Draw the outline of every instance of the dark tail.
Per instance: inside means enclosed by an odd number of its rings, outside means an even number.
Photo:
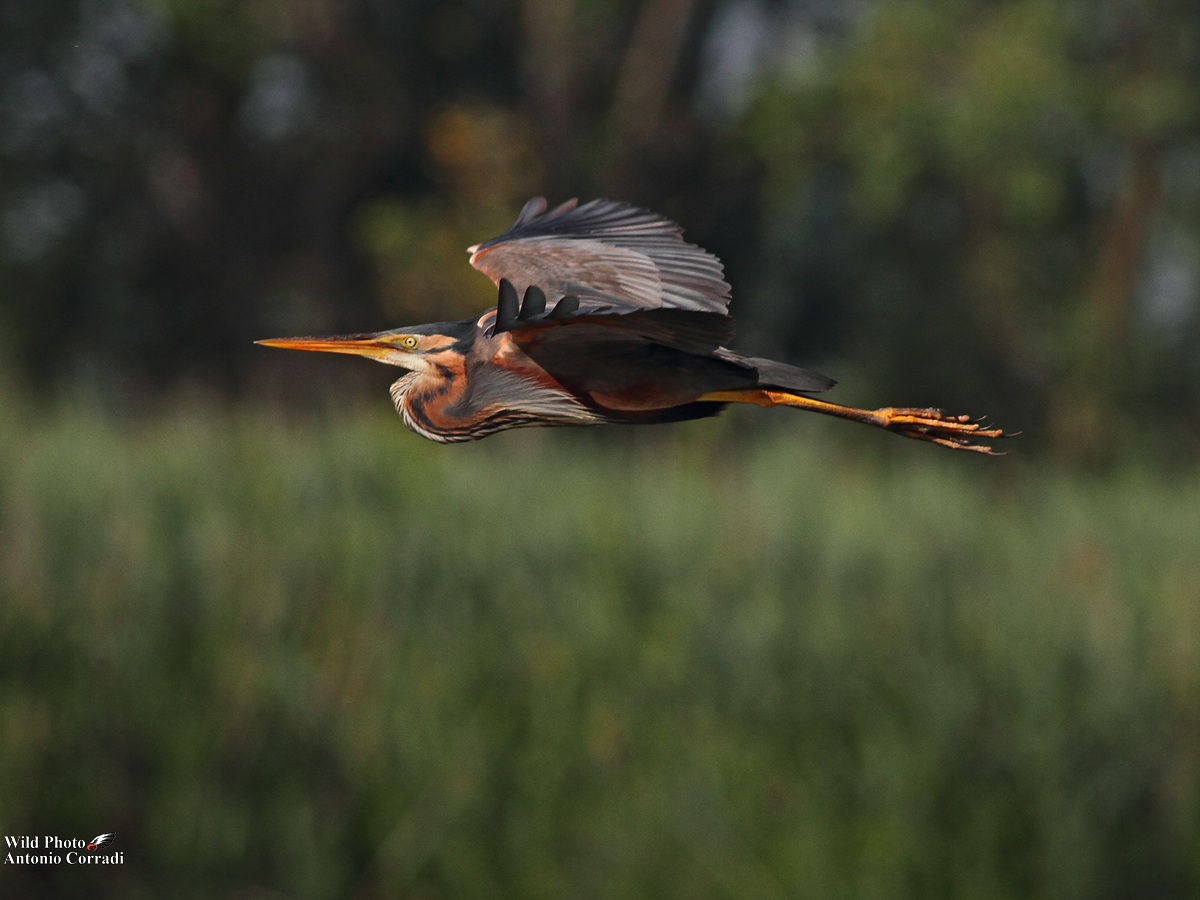
[[[836,380],[817,372],[762,358],[743,358],[740,361],[755,368],[758,374],[757,384],[760,388],[807,393],[825,392],[836,384]]]

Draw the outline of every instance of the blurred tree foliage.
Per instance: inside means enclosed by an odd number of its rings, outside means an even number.
[[[999,413],[1047,426],[1059,447],[1096,452],[1120,424],[1141,425],[1197,398],[1197,212],[1200,208],[1200,9],[1185,3],[881,3],[839,45],[796,73],[784,70],[758,97],[746,132],[764,156],[782,222],[794,220],[796,204],[809,204],[811,217],[832,217],[854,240],[843,242],[838,287],[853,314],[857,356],[890,382],[920,381],[925,392],[953,370],[967,394],[992,393]]]
[[[61,385],[77,378],[170,384],[186,374],[232,387],[265,364],[248,341],[271,333],[373,328],[467,315],[492,299],[490,285],[466,267],[462,247],[503,229],[527,195],[619,197],[666,212],[727,261],[746,345],[856,376],[854,402],[939,403],[984,411],[1039,436],[1060,453],[1093,459],[1149,432],[1165,447],[1197,437],[1196,417],[1170,415],[1200,400],[1200,6],[1182,0],[1056,0],[827,3],[814,0],[455,0],[448,2],[361,0],[47,0],[0,9],[0,292],[0,349],[31,382]]]

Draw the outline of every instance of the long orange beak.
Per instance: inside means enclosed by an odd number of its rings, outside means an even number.
[[[259,345],[296,350],[350,354],[379,359],[397,350],[392,344],[376,335],[367,334],[335,336],[278,338],[261,340],[254,342]]]

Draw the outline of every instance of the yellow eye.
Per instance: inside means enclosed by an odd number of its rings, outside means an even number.
[[[413,335],[406,335],[400,339],[399,344],[402,349],[409,350],[416,350],[418,343],[418,338]]]

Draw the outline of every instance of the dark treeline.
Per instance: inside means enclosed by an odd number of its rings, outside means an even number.
[[[505,227],[527,196],[612,196],[668,213],[727,262],[744,347],[828,369],[847,383],[842,398],[863,403],[935,403],[987,413],[1055,454],[1095,461],[1138,442],[1169,453],[1197,438],[1200,419],[1175,414],[1200,402],[1200,8],[1191,3],[1084,0],[829,3],[807,0],[611,0],[203,2],[196,0],[47,0],[0,9],[0,354],[24,383],[59,388],[77,378],[171,388],[186,376],[232,392],[270,363],[249,342],[272,333],[367,329],[466,315],[492,300],[490,284],[467,267],[462,248]]]

